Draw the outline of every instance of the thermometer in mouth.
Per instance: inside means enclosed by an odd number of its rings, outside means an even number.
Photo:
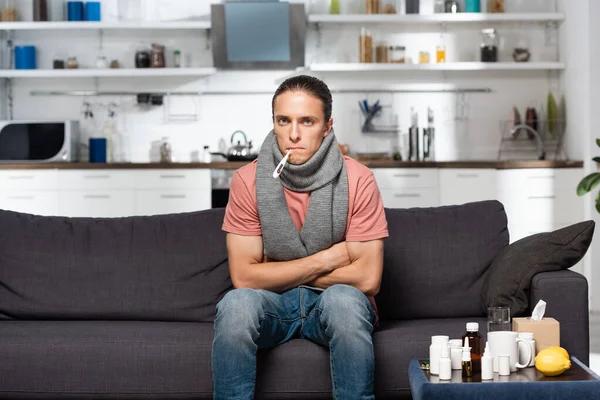
[[[289,156],[292,151],[292,149],[290,149],[283,159],[281,161],[277,166],[273,173],[273,178],[278,178],[283,170],[287,162],[287,160]]]

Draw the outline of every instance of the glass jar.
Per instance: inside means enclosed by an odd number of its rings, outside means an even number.
[[[340,0],[330,0],[329,9],[329,13],[332,14],[340,14]]]
[[[498,62],[498,39],[496,30],[493,28],[489,28],[481,30],[481,43],[480,47],[481,59],[482,62]]]
[[[181,66],[181,53],[179,50],[175,50],[174,53],[174,67],[176,68],[180,68]]]
[[[370,32],[366,28],[362,28],[359,40],[359,59],[361,63],[373,63],[373,40]]]
[[[397,14],[398,12],[398,8],[396,2],[396,0],[384,0],[382,10],[381,8],[381,13],[386,14]]]
[[[376,63],[388,63],[389,61],[389,57],[388,46],[383,42],[381,42],[376,45],[375,52],[375,57]]]
[[[405,46],[390,46],[389,49],[389,62],[394,63],[404,63],[406,62],[405,57]]]
[[[438,45],[436,48],[436,62],[439,63],[445,63],[446,61],[446,50],[444,45],[442,44],[443,45]]]
[[[165,53],[164,55],[165,46],[159,44],[153,43],[152,46],[152,51],[150,59],[150,67],[153,68],[164,68],[165,66]]]
[[[79,64],[76,57],[68,57],[66,65],[67,69],[75,69],[79,68]]]
[[[140,50],[136,51],[135,58],[135,67],[138,68],[149,68],[150,66],[150,53],[149,51],[140,49]]]
[[[460,11],[459,4],[457,0],[446,0],[445,3],[445,12],[448,13],[459,13]]]
[[[488,7],[488,11],[491,13],[504,13],[505,11],[504,0],[489,0]]]
[[[365,0],[365,9],[367,14],[379,14],[380,12],[380,0]]]

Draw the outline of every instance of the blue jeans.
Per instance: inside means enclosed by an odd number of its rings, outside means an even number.
[[[270,348],[295,338],[303,338],[330,348],[330,363],[334,399],[373,399],[374,373],[374,356],[372,335],[375,313],[367,297],[355,287],[340,284],[332,286],[322,292],[301,286],[280,294],[264,290],[236,289],[228,292],[218,304],[212,353],[214,399],[253,399],[255,390],[257,350]]]

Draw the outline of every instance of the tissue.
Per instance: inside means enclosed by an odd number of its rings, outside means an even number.
[[[546,308],[546,304],[547,303],[542,300],[540,300],[536,305],[532,312],[531,319],[534,320],[539,321],[543,319],[545,312]]]

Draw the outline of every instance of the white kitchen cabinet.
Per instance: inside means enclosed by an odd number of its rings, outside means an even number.
[[[381,193],[384,207],[391,208],[400,208],[433,207],[439,205],[439,186],[437,169],[429,169],[409,168],[405,169],[391,168],[378,168],[372,170]]]
[[[58,171],[54,170],[0,170],[0,192],[15,190],[46,190],[57,191],[57,185]]]
[[[135,195],[135,209],[137,215],[148,215],[165,214],[205,210],[211,208],[211,190],[136,190]]]
[[[513,170],[498,170],[497,175],[497,192],[498,200],[504,204],[509,220],[509,228],[515,224],[530,226],[568,224],[579,222],[583,219],[583,199],[576,195],[576,187],[583,175],[583,169],[517,169]]]
[[[496,189],[496,169],[451,169],[441,168],[439,172],[440,198],[440,205],[458,205],[466,203],[487,200],[492,200],[497,198]]]
[[[133,188],[134,179],[134,175],[131,171],[125,170],[61,170],[59,173],[59,190],[127,190]]]
[[[135,215],[135,194],[133,190],[88,190],[84,191],[61,191],[59,194],[59,214],[64,216],[75,217],[122,217]]]
[[[58,214],[58,191],[20,190],[14,190],[6,191],[2,190],[0,193],[0,209],[8,210],[18,212],[32,214],[49,216]]]
[[[160,169],[158,170],[136,170],[135,173],[134,185],[135,189],[165,189],[188,190],[211,190],[211,178],[210,169]]]

